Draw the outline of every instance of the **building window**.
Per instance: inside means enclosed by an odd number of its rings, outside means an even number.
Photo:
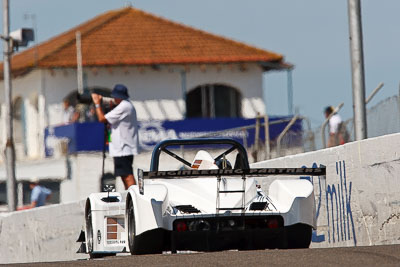
[[[56,204],[60,203],[60,180],[45,180],[40,180],[39,185],[46,187],[52,191],[50,198],[46,200],[46,204]],[[19,206],[23,205],[27,205],[31,203],[31,196],[30,181],[18,181],[18,188],[17,192],[18,204]],[[2,206],[5,207],[7,206],[7,193],[6,182],[0,182],[0,212]]]
[[[187,93],[186,98],[186,118],[232,118],[241,117],[241,93],[236,89],[229,86],[218,84],[205,84],[197,87]]]
[[[46,204],[56,204],[60,203],[60,183],[62,183],[58,180],[49,180],[45,179],[47,180],[40,180],[39,185],[40,185],[47,188],[51,190],[51,194],[50,199],[46,200]],[[28,181],[24,181],[23,184],[23,204],[26,205],[31,203],[31,194],[32,190],[30,188],[30,182]]]
[[[7,197],[6,182],[0,182],[0,206],[6,206],[7,204]]]

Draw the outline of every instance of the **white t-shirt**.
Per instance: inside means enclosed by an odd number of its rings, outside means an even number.
[[[112,157],[118,157],[122,156],[135,155],[139,154],[139,148],[138,129],[136,111],[132,103],[128,100],[124,100],[104,116],[111,125],[111,141],[109,144],[109,152]]]
[[[335,134],[338,133],[340,123],[342,123],[342,119],[341,118],[338,114],[335,114],[330,118],[329,123],[329,131],[331,134]]]

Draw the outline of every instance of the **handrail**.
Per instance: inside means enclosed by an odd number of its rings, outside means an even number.
[[[223,130],[219,131],[214,131],[216,132],[209,133],[202,135],[197,136],[197,138],[211,137],[218,136],[223,133],[233,131],[246,130],[256,128],[256,126],[255,124],[251,124],[253,125],[243,126],[237,127]],[[272,125],[287,122],[288,122],[292,119],[280,119],[282,120],[278,120],[270,122],[267,124]],[[260,127],[264,126],[265,128],[265,122],[263,123],[260,122]]]
[[[301,116],[299,116],[299,118],[306,122],[308,130],[307,137],[308,138],[311,140],[311,151],[314,151],[316,146],[315,143],[314,133],[313,132],[311,128],[311,123],[309,118]]]
[[[365,104],[368,104],[375,95],[384,85],[384,84],[382,81],[372,92],[368,97],[365,102]]]
[[[321,127],[322,143],[323,148],[326,148],[325,130],[327,124],[332,116],[335,114],[343,107],[344,103],[340,103],[326,119],[323,123]]]
[[[286,126],[282,132],[280,134],[277,139],[277,152],[278,158],[281,154],[280,155],[281,150],[281,140],[286,133],[288,132],[292,125],[296,122],[299,117],[299,115],[295,115]]]

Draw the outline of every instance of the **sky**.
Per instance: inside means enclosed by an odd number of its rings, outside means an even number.
[[[309,117],[314,128],[321,125],[324,119],[323,114],[324,107],[344,102],[344,106],[340,112],[341,116],[346,119],[353,116],[347,0],[247,0],[141,0],[129,1],[107,0],[10,0],[10,17],[11,31],[23,27],[32,27],[31,14],[35,14],[38,41],[42,42],[87,20],[108,10],[122,8],[128,4],[151,13],[213,33],[217,34],[264,49],[283,54],[286,61],[295,65],[293,72],[294,107],[301,115]],[[362,0],[362,13],[366,92],[367,97],[380,82],[386,84],[367,106],[371,107],[386,98],[399,93],[400,71],[400,18],[398,14],[400,7],[400,0]],[[269,115],[288,115],[287,92],[287,76],[285,72],[267,72],[264,76],[264,84],[267,94],[267,111]]]

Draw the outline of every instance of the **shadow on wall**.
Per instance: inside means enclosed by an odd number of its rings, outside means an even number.
[[[351,206],[352,182],[347,182],[345,161],[336,162],[336,174],[340,183],[336,184],[326,184],[326,178],[322,176],[315,177],[305,176],[299,178],[309,180],[314,185],[315,189],[317,226],[318,224],[318,220],[321,216],[321,205],[325,200],[326,206],[326,217],[328,229],[326,234],[318,234],[318,230],[313,230],[312,242],[317,243],[326,242],[333,243],[351,240],[353,240],[355,247],[357,242]],[[318,167],[318,164],[313,163],[312,167],[314,168]]]

